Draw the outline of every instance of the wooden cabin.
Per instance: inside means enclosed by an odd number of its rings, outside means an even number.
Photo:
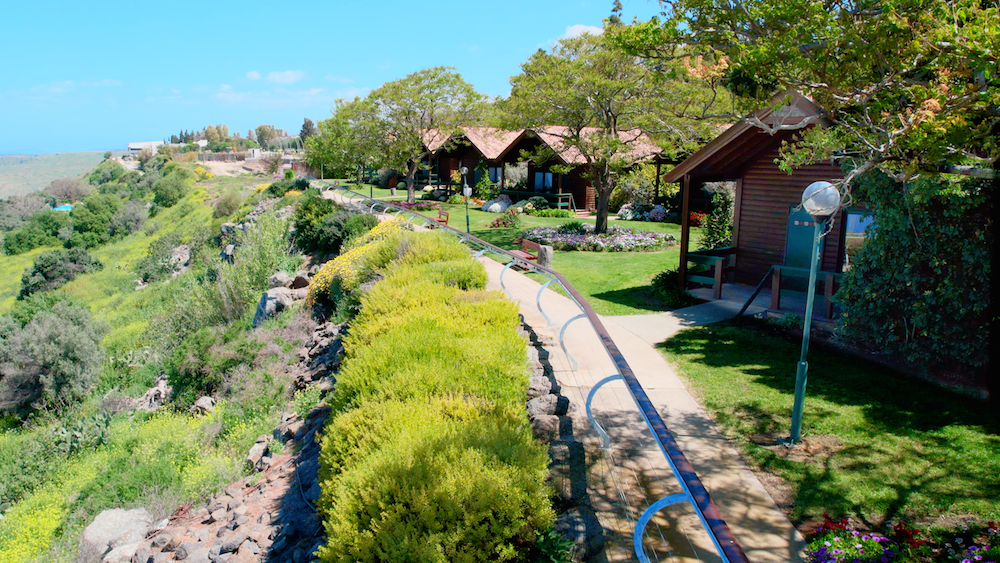
[[[543,162],[537,162],[533,159],[527,160],[527,183],[523,192],[511,193],[512,199],[526,199],[534,195],[544,195],[553,205],[580,211],[595,211],[597,206],[597,193],[591,182],[585,175],[586,157],[574,146],[565,146],[563,139],[571,132],[567,126],[548,126],[524,130],[499,157],[502,162],[513,164],[524,162],[522,152],[535,154],[541,146],[548,149],[552,156]],[[637,129],[618,133],[622,140],[628,145],[633,157],[637,160],[654,161],[660,157],[661,149],[649,140],[645,134]],[[553,171],[553,166],[573,166],[569,172],[564,174]],[[597,133],[599,128],[585,128],[581,134]]]
[[[839,164],[827,161],[799,167],[790,174],[779,169],[775,162],[782,142],[795,142],[797,134],[809,127],[826,126],[821,109],[798,93],[790,93],[790,102],[776,110],[759,112],[753,116],[776,131],[772,135],[746,120],[734,125],[665,175],[664,182],[681,183],[682,201],[682,224],[680,258],[680,280],[707,282],[689,271],[689,263],[704,264],[726,256],[725,274],[732,274],[735,282],[756,287],[775,265],[782,273],[775,284],[772,276],[772,304],[776,303],[773,290],[790,286],[781,281],[781,277],[802,279],[802,269],[808,270],[814,220],[803,210],[795,210],[800,204],[803,190],[812,182],[827,181],[835,183],[844,177]],[[705,259],[711,252],[693,252],[690,248],[690,193],[706,182],[735,181],[736,187],[732,247],[718,251],[711,260]],[[833,218],[832,230],[823,238],[819,281],[825,285],[826,296],[832,295],[832,286],[844,271],[845,255],[845,222],[863,231],[862,211],[841,208]],[[721,281],[715,284],[714,298],[720,298]],[[799,281],[797,289],[805,289],[804,282]],[[713,279],[723,278],[713,270]]]
[[[424,136],[425,145],[431,153],[431,158],[426,164],[428,170],[426,175],[421,178],[426,185],[450,185],[452,173],[459,170],[464,166],[468,169],[467,183],[473,186],[481,180],[481,175],[487,174],[491,182],[501,182],[503,178],[503,164],[500,157],[511,144],[522,134],[524,130],[513,131],[490,127],[465,127],[460,134],[445,135],[433,130]]]

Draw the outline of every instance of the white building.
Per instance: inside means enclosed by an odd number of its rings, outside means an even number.
[[[136,155],[142,151],[146,150],[154,155],[157,151],[157,148],[165,144],[163,141],[150,141],[148,142],[140,142],[128,143],[128,153],[131,155]]]

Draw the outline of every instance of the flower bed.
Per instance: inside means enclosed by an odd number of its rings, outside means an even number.
[[[546,245],[551,245],[555,250],[574,251],[618,252],[649,251],[659,250],[677,243],[675,238],[672,234],[644,232],[617,226],[609,227],[607,233],[596,235],[592,233],[594,226],[569,223],[559,228],[540,227],[523,232],[521,237]]]
[[[996,544],[1000,537],[996,524],[990,521],[984,526],[963,524],[957,529],[938,533],[937,541],[917,539],[921,532],[898,522],[887,528],[887,535],[855,529],[852,521],[845,518],[834,522],[824,513],[825,520],[812,537],[807,549],[808,563],[887,563],[893,561],[920,563],[995,563],[1000,560],[1000,548]]]
[[[392,205],[417,212],[430,211],[439,211],[441,206],[439,202],[426,200],[421,200],[411,204],[404,201],[396,202],[391,202]]]
[[[663,205],[657,204],[655,205],[643,203],[629,203],[622,206],[619,210],[617,214],[619,220],[638,221],[663,222],[667,217],[667,210]]]

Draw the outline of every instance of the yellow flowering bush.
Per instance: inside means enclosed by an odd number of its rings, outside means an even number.
[[[271,184],[270,183],[266,183],[262,184],[256,185],[254,189],[255,193],[260,193],[267,189]]]
[[[300,190],[288,190],[290,191],[286,192],[285,197],[292,197],[296,196],[301,195],[302,191]]]
[[[336,282],[340,287],[354,289],[360,281],[358,276],[367,260],[378,251],[378,245],[373,244],[403,231],[405,222],[399,218],[388,221],[382,222],[365,234],[352,241],[339,256],[325,264],[313,278],[309,286],[307,305],[311,306],[323,296],[329,295],[334,288]]]

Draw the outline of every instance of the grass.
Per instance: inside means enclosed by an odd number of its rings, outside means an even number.
[[[667,358],[679,366],[678,372],[723,432],[736,444],[755,471],[779,477],[779,486],[771,492],[797,525],[808,531],[825,512],[833,517],[850,516],[872,528],[894,519],[930,529],[954,527],[962,518],[971,517],[985,521],[1000,519],[1000,418],[983,403],[873,364],[814,347],[809,353],[809,376],[803,420],[803,445],[790,450],[774,445],[777,437],[788,436],[800,342],[725,324],[687,330],[658,345]]]

